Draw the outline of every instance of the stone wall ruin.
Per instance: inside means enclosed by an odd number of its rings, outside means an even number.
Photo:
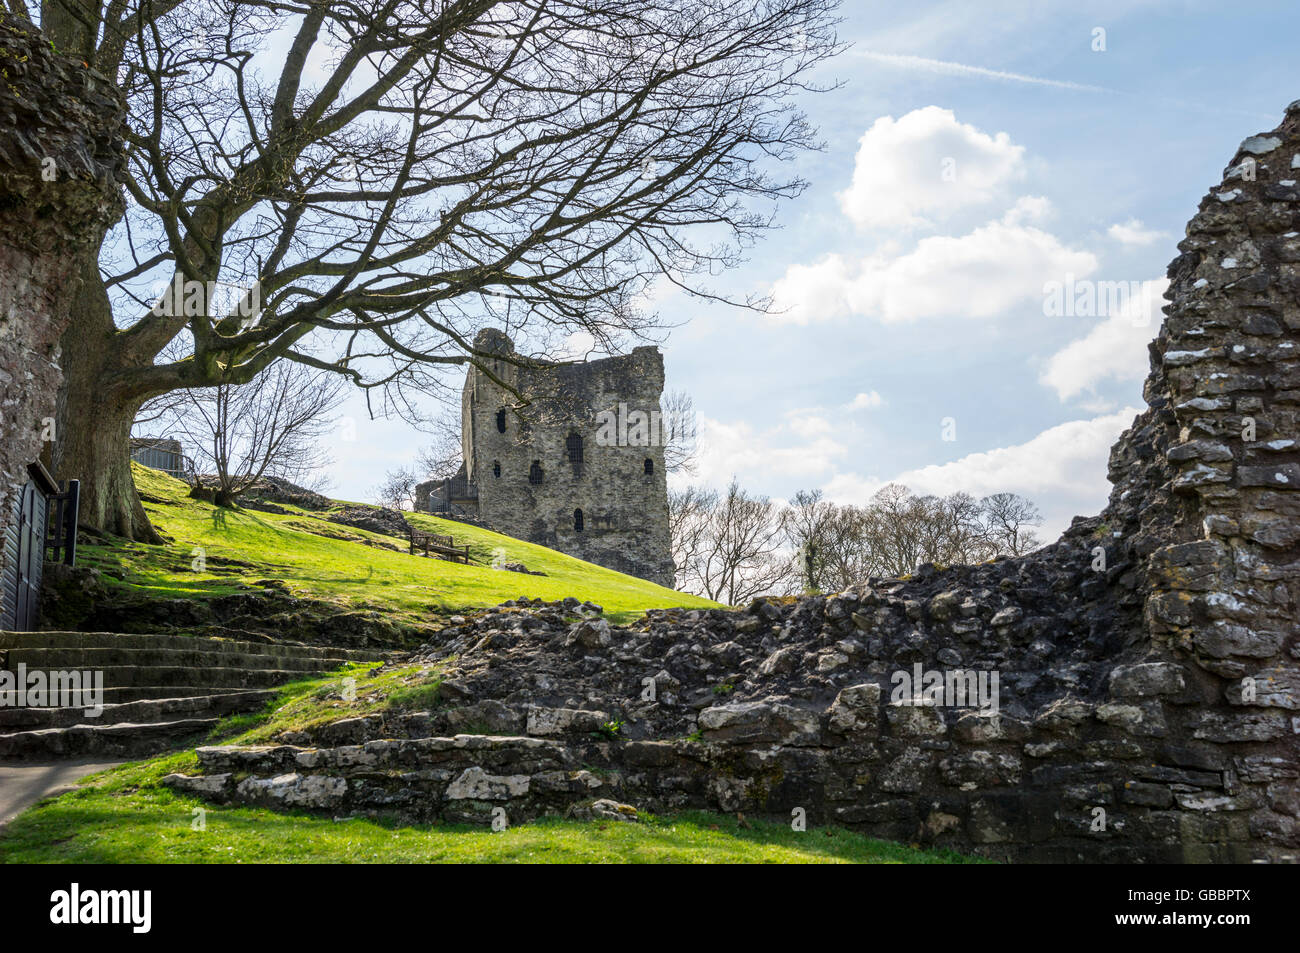
[[[86,67],[79,59],[56,54],[37,28],[24,19],[0,9],[0,199],[0,435],[0,541],[12,517],[19,490],[28,480],[27,466],[39,460],[49,440],[61,375],[58,364],[59,339],[73,316],[71,309],[88,255],[92,267],[102,231],[121,215],[124,207],[117,176],[126,158],[120,130],[125,110],[123,99],[107,78]]]

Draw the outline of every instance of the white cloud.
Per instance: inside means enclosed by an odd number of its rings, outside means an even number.
[[[1110,237],[1122,244],[1142,246],[1149,245],[1162,238],[1168,237],[1168,233],[1160,231],[1145,229],[1140,219],[1132,218],[1125,223],[1111,225],[1107,232]]]
[[[1140,283],[1140,295],[1126,297],[1125,305],[1094,326],[1086,335],[1073,341],[1050,357],[1039,379],[1041,383],[1054,389],[1061,400],[1067,400],[1093,388],[1102,380],[1143,380],[1149,368],[1147,345],[1157,333],[1161,317],[1159,307],[1169,281],[1162,278]]]
[[[833,433],[835,429],[825,417],[817,413],[802,411],[795,411],[787,414],[787,428],[791,433],[804,437],[816,437],[821,435]]]
[[[1040,222],[1051,218],[1055,210],[1050,200],[1041,196],[1023,196],[1018,199],[1012,207],[1002,216],[1002,221],[1009,225],[1018,225],[1033,222]]]
[[[916,492],[942,495],[963,490],[977,497],[1004,491],[1016,492],[1034,501],[1046,518],[1039,534],[1046,540],[1055,539],[1074,515],[1092,515],[1102,509],[1111,487],[1106,478],[1109,449],[1140,410],[1128,406],[1117,412],[1085,420],[1070,421],[1052,427],[1021,444],[968,454],[954,461],[903,471],[888,481],[840,473],[825,484],[826,495],[837,502],[861,504],[887,482],[900,482]]]
[[[1005,131],[991,136],[971,125],[958,122],[953,111],[931,105],[908,113],[896,120],[890,116],[881,117],[861,136],[850,187],[839,195],[842,210],[853,222],[864,227],[927,226],[930,215],[941,219],[954,211],[1001,197],[1007,184],[1024,176],[1023,147],[1013,144]]]
[[[898,478],[920,492],[947,493],[962,490],[978,495],[1010,490],[1030,495],[1057,492],[1085,495],[1107,485],[1105,478],[1105,462],[1111,446],[1139,411],[1131,406],[1114,413],[1086,420],[1068,421],[1045,430],[1025,443],[971,454],[954,461],[905,472]]]
[[[792,265],[772,288],[778,307],[785,309],[775,319],[798,324],[854,314],[896,323],[940,316],[959,316],[979,319],[993,317],[1022,302],[1042,298],[1044,283],[1066,273],[1086,277],[1097,268],[1097,258],[1092,253],[1070,249],[1045,230],[1002,220],[978,228],[963,236],[933,236],[922,239],[911,252],[899,255],[877,254],[855,262],[833,253],[814,265]],[[1030,209],[1017,206],[1014,218],[1029,213]]]
[[[860,392],[846,405],[846,409],[853,411],[877,408],[884,405],[884,400],[877,391],[872,390],[868,392]]]
[[[816,414],[796,413],[771,428],[759,430],[746,421],[726,422],[702,416],[699,420],[699,450],[695,474],[688,482],[698,482],[717,487],[724,486],[735,474],[748,489],[757,489],[756,483],[775,483],[785,478],[807,481],[814,486],[834,470],[835,461],[846,455],[848,447],[847,434]]]

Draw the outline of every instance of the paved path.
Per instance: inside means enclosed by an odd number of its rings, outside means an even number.
[[[71,788],[79,778],[125,762],[119,761],[69,760],[52,762],[0,764],[0,832],[17,815],[41,799]]]

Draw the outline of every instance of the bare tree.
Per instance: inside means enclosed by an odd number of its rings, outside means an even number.
[[[1041,517],[1031,501],[1007,492],[979,500],[961,491],[944,497],[915,494],[902,484],[886,484],[864,506],[838,505],[825,499],[821,490],[798,490],[782,510],[765,498],[748,496],[733,480],[724,496],[695,486],[668,494],[674,557],[678,567],[678,588],[734,604],[761,593],[796,591],[838,591],[873,577],[896,577],[912,573],[920,563],[970,564],[1002,555],[1021,555],[1040,544],[1028,527],[1041,524]]]
[[[376,501],[381,508],[399,511],[414,509],[416,504],[416,486],[421,480],[411,468],[397,468],[387,472],[383,481],[375,491]]]
[[[416,473],[423,474],[422,480],[444,480],[455,476],[464,461],[459,419],[448,415],[436,419],[430,430],[431,440],[419,453],[416,463]]]
[[[346,383],[336,374],[315,371],[300,364],[280,361],[253,381],[242,385],[221,384],[214,387],[177,392],[183,399],[170,403],[159,411],[169,433],[179,437],[193,452],[197,473],[209,472],[216,478],[215,500],[219,505],[232,506],[241,492],[265,475],[300,483],[329,464],[330,460],[319,441],[335,422],[333,413],[344,398]]]
[[[999,493],[976,501],[969,493],[957,492],[945,497],[915,495],[903,485],[891,484],[879,490],[859,513],[857,548],[862,557],[859,567],[869,569],[869,575],[894,576],[910,573],[919,563],[970,564],[1003,555],[1023,555],[1041,543],[1028,527],[1041,524],[1041,517],[1031,501],[1012,493]]]
[[[824,499],[821,490],[798,490],[792,497],[788,506],[781,514],[781,527],[788,543],[794,549],[795,571],[801,580],[806,591],[820,591],[825,581],[826,550],[830,545],[831,527],[837,516],[837,506]]]
[[[661,324],[636,304],[657,278],[709,298],[705,280],[740,261],[744,249],[773,225],[772,206],[804,189],[802,179],[775,177],[776,165],[819,143],[794,102],[809,89],[808,70],[837,51],[835,0],[373,0],[287,4],[277,0],[44,0],[39,21],[53,44],[117,80],[129,99],[129,211],[112,232],[98,231],[81,269],[82,289],[62,345],[65,372],[53,462],[60,477],[82,477],[82,516],[91,526],[158,542],[133,490],[126,460],[130,425],[143,400],[178,389],[247,383],[280,358],[339,371],[377,397],[377,411],[414,412],[404,388],[445,386],[439,368],[474,363],[490,372],[491,361],[471,345],[477,328],[502,325],[538,355],[555,354],[568,335],[584,331],[607,354],[653,335]],[[156,359],[180,335],[193,353],[180,362]],[[26,0],[8,0],[12,10],[27,14]],[[734,302],[764,309],[765,298]]]
[[[668,509],[670,536],[674,561],[677,567],[676,578],[677,588],[694,592],[690,587],[697,574],[697,568],[704,552],[710,524],[710,517],[717,505],[717,492],[696,486],[690,486],[680,490],[670,489],[668,493]]]
[[[927,543],[925,505],[902,484],[888,484],[875,493],[863,513],[863,541],[872,575],[895,576],[910,573],[922,559]]]
[[[735,605],[761,594],[783,590],[792,578],[789,554],[784,552],[780,514],[775,504],[765,497],[750,497],[733,478],[724,495],[704,493],[699,499],[698,539],[693,557],[678,568],[684,577],[684,588],[720,602]]]
[[[982,513],[981,504],[968,493],[958,492],[945,497],[909,495],[911,524],[916,538],[916,561],[944,564],[968,564],[981,561],[995,554],[981,519]]]
[[[819,550],[820,562],[817,587],[823,591],[838,591],[860,583],[873,573],[872,554],[870,549],[861,544],[866,534],[867,519],[863,508],[848,505],[836,507],[824,530]]]
[[[1030,500],[1013,493],[1003,492],[984,497],[980,504],[988,538],[996,555],[1020,556],[1037,548],[1043,544],[1031,528],[1042,524],[1043,519],[1037,508]]]
[[[944,531],[945,541],[938,558],[931,560],[951,564],[973,564],[989,558],[996,554],[996,548],[990,538],[984,519],[984,506],[968,493],[959,491],[942,498],[938,516]]]
[[[668,473],[694,474],[698,455],[698,426],[693,400],[686,392],[674,390],[664,399],[662,407],[662,424],[664,432],[664,448],[665,468]]]

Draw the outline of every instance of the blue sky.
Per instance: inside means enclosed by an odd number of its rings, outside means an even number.
[[[1160,321],[1136,305],[1121,314],[1046,315],[1043,290],[1049,281],[1120,282],[1156,301],[1185,223],[1245,137],[1276,126],[1287,103],[1300,97],[1300,60],[1294,53],[1300,14],[1283,4],[1137,3],[945,3],[847,3],[840,34],[851,48],[822,68],[819,79],[844,85],[803,102],[827,147],[796,162],[810,189],[779,212],[782,226],[714,287],[741,298],[749,292],[774,293],[784,313],[766,316],[665,293],[652,303],[675,327],[663,346],[669,387],[691,393],[700,418],[702,449],[696,481],[722,485],[734,474],[751,491],[782,499],[803,487],[821,487],[836,500],[859,503],[891,479],[928,492],[1013,490],[1039,503],[1049,537],[1105,503],[1107,450],[1140,405],[1147,346]],[[364,440],[334,445],[333,495],[368,500],[387,468],[411,463],[423,437],[399,421],[364,422]],[[352,400],[344,412],[364,421],[364,405]]]

